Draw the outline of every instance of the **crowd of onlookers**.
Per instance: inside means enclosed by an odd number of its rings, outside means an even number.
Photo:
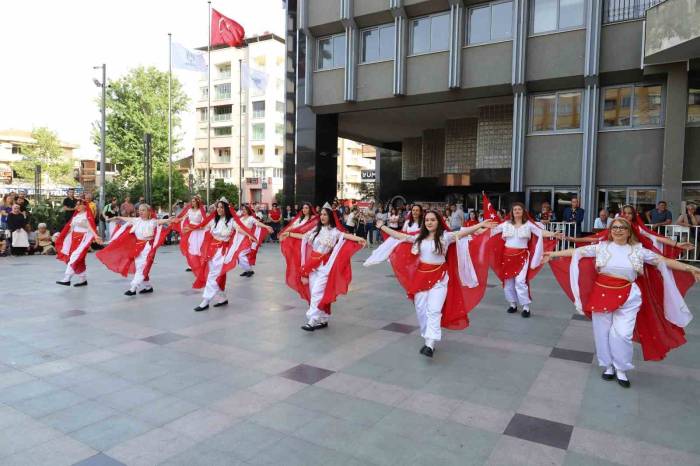
[[[75,190],[69,189],[61,205],[62,221],[52,230],[44,223],[32,222],[31,203],[24,192],[12,192],[3,196],[0,205],[0,256],[34,254],[56,254],[54,242],[60,228],[72,218],[78,199],[83,200],[97,221],[105,222],[114,217],[135,217],[141,204],[145,202],[144,197],[139,197],[134,203],[129,195],[121,201],[116,197],[110,198],[100,213],[91,192],[85,192],[77,196]],[[381,236],[376,226],[378,220],[391,228],[400,229],[411,214],[412,204],[395,206],[388,203],[347,201],[341,202],[336,200],[330,204],[338,219],[349,232],[365,238],[369,247],[381,242]],[[642,213],[645,222],[657,229],[666,225],[700,226],[700,215],[695,204],[687,202],[684,214],[680,214],[675,220],[665,201],[659,201],[654,208]],[[299,211],[300,204],[287,205],[282,209],[274,202],[271,207],[257,205],[252,208],[258,220],[273,227],[273,231],[268,237],[267,241],[277,242],[280,229],[293,220]],[[544,224],[555,222],[567,222],[575,225],[577,234],[581,234],[585,213],[576,197],[557,215],[548,202],[543,202],[539,211],[530,213],[536,220]],[[483,220],[483,211],[463,208],[461,204],[439,204],[438,209],[451,229],[474,225]],[[618,213],[601,208],[593,225],[593,232],[607,228]],[[183,201],[176,201],[172,209],[173,215],[178,215],[190,205]],[[158,218],[167,218],[171,213],[156,205],[153,210]],[[168,244],[177,241],[177,233],[171,231],[167,240]],[[499,217],[505,218],[507,212],[498,210]],[[318,211],[322,208],[318,204],[314,209]],[[109,229],[104,233],[108,241]]]

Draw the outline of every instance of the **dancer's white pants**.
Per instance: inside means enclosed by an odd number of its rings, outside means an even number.
[[[219,286],[217,280],[224,264],[224,257],[222,254],[223,249],[219,248],[213,258],[210,259],[208,263],[208,272],[207,279],[203,294],[204,304],[208,304],[217,294],[223,301],[226,296],[223,290]]]
[[[414,301],[417,317],[420,327],[422,337],[426,339],[437,341],[441,341],[441,324],[442,310],[447,294],[447,286],[449,279],[449,275],[447,274],[429,290],[421,292],[415,294]]]
[[[508,303],[513,303],[524,306],[530,304],[531,302],[528,285],[526,280],[529,267],[529,261],[528,259],[519,274],[515,278],[505,279],[504,289],[505,297]]]
[[[251,271],[252,267],[249,262],[248,256],[251,252],[251,249],[246,249],[239,254],[238,263],[240,267],[244,272]]]
[[[613,364],[617,370],[626,371],[633,369],[633,346],[632,339],[636,321],[636,317],[642,302],[641,293],[637,285],[633,282],[627,301],[618,309],[612,313],[598,312],[592,312],[592,320],[595,344],[598,361],[601,367],[608,367]]]
[[[139,255],[135,258],[135,272],[132,280],[130,284],[130,291],[136,291],[139,289],[147,289],[151,288],[151,283],[145,280],[144,271],[149,253],[152,247],[148,242]]]
[[[71,281],[72,277],[76,277],[76,283],[81,283],[87,280],[87,275],[86,271],[79,274],[75,272],[70,262],[69,262],[64,273],[64,276],[62,281],[66,282]]]
[[[309,308],[306,313],[306,317],[310,323],[321,323],[328,322],[330,315],[323,311],[318,306],[324,294],[330,269],[327,265],[328,264],[320,266],[315,270],[309,274],[310,303]]]

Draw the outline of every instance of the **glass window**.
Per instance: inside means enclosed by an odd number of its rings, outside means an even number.
[[[380,27],[379,52],[380,58],[387,59],[394,59],[394,48],[395,28],[393,24],[391,24],[386,26]]]
[[[430,18],[420,18],[422,19],[413,20],[411,30],[411,53],[415,54],[427,52],[430,50]]]
[[[232,134],[232,127],[216,127],[218,128],[214,128],[214,135],[217,136],[227,136]]]
[[[252,102],[253,114],[253,118],[264,118],[265,116],[265,101],[254,101],[256,102]]]
[[[508,39],[512,38],[512,2],[510,1],[492,4],[491,9],[491,40],[496,41]]]
[[[345,35],[343,34],[333,36],[324,38],[318,40],[317,61],[317,69],[321,70],[344,67],[345,63]]]
[[[534,0],[532,8],[532,33],[540,33],[573,28],[583,26],[585,22],[584,12],[585,0]]]
[[[581,92],[572,92],[570,93],[562,93],[558,95],[557,108],[556,130],[575,129],[580,129],[580,114]]]
[[[535,132],[548,131],[553,131],[554,127],[556,96],[554,95],[546,95],[544,96],[535,96],[532,100],[532,116],[531,131]]]
[[[557,0],[533,0],[533,17],[532,32],[537,33],[556,30],[557,28]]]
[[[566,29],[584,25],[584,0],[560,0],[559,9],[559,22],[558,29]]]
[[[345,66],[345,34],[333,37],[333,66],[337,68]]]
[[[215,99],[231,99],[231,86],[230,82],[225,84],[214,85],[215,95]]]
[[[606,88],[603,93],[603,128],[623,128],[653,126],[659,126],[663,124],[662,95],[662,85],[650,84],[652,85],[634,85]]]
[[[252,139],[255,140],[263,140],[265,137],[265,126],[264,122],[259,124],[253,124],[252,127]]]
[[[486,7],[474,8],[469,11],[468,38],[468,43],[470,44],[483,43],[491,40],[490,33],[491,11],[490,6],[484,6]]]
[[[700,88],[696,89],[690,88],[688,98],[687,121],[689,123],[696,123],[700,122]]]
[[[394,25],[391,24],[369,29],[361,31],[361,63],[392,59],[394,54]]]
[[[375,28],[363,31],[361,37],[362,43],[362,62],[368,62],[377,61],[379,57],[379,29]]]
[[[431,17],[430,38],[430,51],[448,50],[449,46],[449,14],[439,14]]]

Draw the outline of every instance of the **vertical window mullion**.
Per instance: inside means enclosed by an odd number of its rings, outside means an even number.
[[[558,117],[559,97],[559,92],[556,92],[554,101],[555,105],[554,104],[555,110],[554,115],[553,130],[555,133],[558,129]]]
[[[635,85],[634,85],[628,87],[631,87],[630,98],[630,108],[629,123],[629,127],[631,128],[635,127],[633,119],[635,112],[636,99],[635,96],[636,85]]]
[[[427,46],[428,52],[431,52],[432,50],[432,16],[430,16],[425,19],[427,19],[428,29],[427,39],[428,47]]]
[[[556,30],[557,32],[560,28],[560,0],[556,0]]]
[[[488,6],[489,14],[489,35],[488,42],[491,42],[493,39],[492,35],[493,25],[492,2],[491,4],[490,2]]]

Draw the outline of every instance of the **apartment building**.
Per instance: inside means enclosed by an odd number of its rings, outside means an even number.
[[[338,199],[345,199],[362,200],[365,196],[368,190],[363,188],[363,184],[366,185],[375,183],[375,166],[376,150],[373,146],[359,143],[348,139],[339,138],[338,143],[337,181],[338,179],[337,194]]]
[[[199,94],[196,105],[197,123],[194,157],[194,174],[198,185],[206,185],[208,157],[210,157],[212,186],[217,179],[237,185],[242,182],[242,197],[244,201],[265,204],[273,202],[275,194],[282,189],[282,162],[285,106],[284,87],[284,64],[286,55],[284,40],[272,33],[247,38],[241,47],[221,47],[212,50],[211,90],[208,86],[208,77],[206,73],[201,76]],[[207,136],[209,112],[209,92],[211,92],[211,153],[209,153]]]
[[[321,201],[335,193],[336,160],[328,157],[337,135],[376,146],[380,199],[402,194],[410,199],[430,200],[461,199],[475,205],[482,190],[505,200],[522,199],[532,211],[548,200],[559,214],[578,195],[588,214],[585,225],[589,228],[599,207],[618,207],[627,201],[645,209],[663,198],[677,214],[683,201],[700,199],[700,5],[694,0],[289,0],[288,5],[288,74],[296,92],[296,160],[287,159],[285,191],[301,200]]]

